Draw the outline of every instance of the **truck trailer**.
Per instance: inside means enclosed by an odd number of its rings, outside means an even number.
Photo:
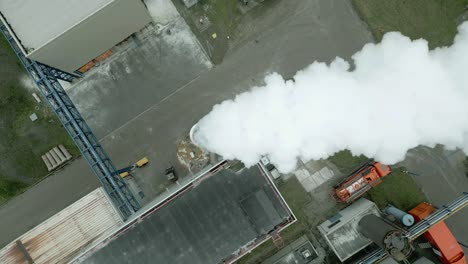
[[[391,173],[390,167],[381,163],[370,160],[356,169],[346,177],[343,181],[338,184],[334,186],[334,190],[333,195],[336,200],[341,202],[350,203],[357,199],[369,190],[382,182],[382,178],[386,176]]]

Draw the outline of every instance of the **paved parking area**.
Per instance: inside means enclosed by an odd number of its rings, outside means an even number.
[[[148,155],[154,161],[151,173],[139,178],[147,193],[154,193],[160,184],[156,178],[161,178],[165,167],[171,164],[178,166],[175,150],[179,140],[187,134],[190,128],[194,124],[216,104],[262,82],[263,77],[267,72],[277,71],[287,76],[302,68],[316,59],[329,60],[337,56],[348,56],[359,49],[366,43],[371,41],[371,37],[356,15],[352,11],[351,6],[348,2],[339,0],[331,1],[314,1],[303,1],[303,6],[296,6],[296,15],[258,37],[258,42],[252,40],[226,58],[223,63],[189,83],[167,99],[154,105],[123,126],[115,130],[101,140],[109,153],[121,153],[112,157],[115,163],[122,166],[131,157],[136,158],[143,154]],[[321,24],[317,24],[316,20],[319,16],[324,18]],[[178,170],[183,170],[179,165]]]
[[[183,81],[174,80],[178,77],[185,78],[182,74],[167,75],[167,79],[174,78],[173,87],[166,88],[169,82],[160,74],[167,73],[162,68],[157,72],[148,72],[146,68],[138,68],[138,60],[145,65],[159,65],[151,60],[151,52],[143,53],[135,58],[127,58],[134,67],[122,83],[103,76],[104,83],[110,87],[101,87],[102,93],[83,86],[89,93],[81,92],[78,86],[70,89],[71,95],[97,134],[110,157],[118,167],[124,167],[145,155],[150,158],[149,166],[138,172],[142,176],[137,175],[139,184],[149,199],[155,196],[165,180],[164,169],[170,164],[175,165],[177,170],[183,172],[178,163],[175,151],[178,141],[187,134],[191,126],[217,103],[247,89],[255,84],[259,84],[266,72],[277,71],[288,76],[317,59],[328,61],[338,56],[348,57],[372,40],[370,34],[354,12],[349,1],[337,0],[323,0],[289,1],[284,0],[280,2],[289,14],[278,21],[267,15],[252,21],[252,25],[259,24],[269,29],[259,31],[255,39],[248,40],[229,54],[222,64],[203,73],[193,79],[188,78]],[[84,160],[79,160],[53,175],[24,194],[19,196],[0,208],[0,234],[0,246],[5,244],[99,185]],[[115,68],[110,68],[113,73],[127,74],[124,65],[116,63]],[[131,88],[138,90],[143,96],[131,92]],[[184,68],[182,61],[178,61],[180,67]],[[185,71],[174,66],[173,70]],[[95,103],[86,106],[88,101]],[[140,104],[137,98],[143,98]],[[96,103],[95,96],[100,98]]]
[[[182,18],[178,17],[167,24],[160,27],[156,26],[150,26],[135,38],[131,38],[120,46],[115,48],[117,51],[109,61],[85,74],[83,79],[66,90],[97,137],[101,138],[118,128],[124,125],[130,120],[153,105],[163,100],[201,74],[211,68],[211,63],[199,45],[196,39]]]

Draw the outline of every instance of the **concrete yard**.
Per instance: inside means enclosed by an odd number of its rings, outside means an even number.
[[[137,38],[129,40],[116,49],[116,54],[105,64],[92,70],[80,81],[67,89],[69,95],[97,137],[102,138],[125,124],[133,118],[146,110],[150,107],[168,97],[186,84],[211,68],[211,64],[183,19],[179,17],[160,29],[156,26],[150,26],[142,33],[137,34]]]
[[[348,58],[365,44],[372,41],[370,34],[354,12],[349,1],[335,0],[310,0],[306,1],[280,1],[290,15],[278,22],[267,15],[258,18],[259,25],[271,24],[268,30],[258,32],[256,39],[248,40],[241,46],[230,52],[222,64],[210,70],[202,61],[192,61],[192,67],[185,67],[186,60],[173,53],[167,55],[168,49],[161,49],[161,56],[152,57],[151,49],[158,47],[158,40],[144,40],[153,43],[141,43],[140,47],[147,47],[147,52],[129,51],[110,63],[110,76],[89,75],[102,86],[86,86],[85,80],[69,90],[72,97],[98,136],[116,166],[123,167],[144,156],[150,157],[150,164],[136,176],[140,186],[149,199],[157,194],[165,180],[164,169],[170,164],[175,165],[181,177],[186,177],[176,158],[175,150],[178,141],[187,134],[191,126],[210,110],[213,105],[260,83],[266,72],[277,71],[289,76],[315,60],[329,61],[337,56]],[[1,207],[0,246],[5,244],[98,186],[97,181],[85,162],[80,159]],[[153,60],[164,58],[161,62],[166,62],[172,56],[180,59],[175,66],[165,65],[166,69]],[[131,72],[127,73],[125,65],[130,65]],[[111,79],[120,77],[121,83]],[[135,59],[129,54],[136,54]]]
[[[314,59],[329,60],[337,55],[348,56],[362,47],[366,43],[372,39],[347,3],[340,1],[333,2],[309,1],[302,6],[296,6],[298,14],[290,21],[286,21],[258,38],[259,42],[251,41],[242,48],[235,51],[220,65],[201,75],[164,101],[154,105],[133,119],[124,126],[117,129],[103,138],[102,142],[110,153],[120,153],[112,157],[115,163],[119,165],[137,158],[141,155],[149,155],[151,160],[156,161],[151,174],[140,179],[145,187],[153,187],[153,189],[146,189],[144,193],[150,193],[156,191],[155,179],[156,175],[162,175],[165,167],[169,164],[177,164],[175,152],[176,144],[203,115],[209,112],[213,105],[233,96],[261,82],[267,72],[277,71],[288,76],[312,62]],[[320,26],[311,21],[310,17],[324,12],[330,12],[338,21],[324,21],[325,25]],[[331,43],[330,37],[348,39],[347,43],[341,42]],[[295,23],[303,23],[310,26],[297,27]],[[339,45],[339,49],[329,48],[330,45]],[[342,22],[345,18],[349,19],[347,23]],[[342,32],[347,32],[345,37]]]
[[[237,172],[227,169],[222,170],[216,173],[174,199],[156,211],[152,210],[128,228],[124,228],[115,235],[104,241],[79,259],[80,263],[165,263],[170,259],[170,263],[216,264],[221,262],[236,251],[273,230],[278,225],[288,220],[290,216],[290,212],[278,197],[270,183],[257,166]]]

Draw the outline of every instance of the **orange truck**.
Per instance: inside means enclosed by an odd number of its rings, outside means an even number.
[[[369,190],[382,182],[382,178],[386,176],[391,173],[391,168],[387,165],[385,165],[379,162],[369,161],[362,165],[351,173],[348,177],[338,184],[334,186],[334,190],[333,195],[336,200],[341,202],[350,203],[357,199]]]
[[[466,258],[463,251],[461,247],[445,223],[442,221],[432,227],[426,232],[425,231],[424,236],[434,248],[435,253],[443,264],[466,264]],[[432,214],[436,209],[428,203],[422,203],[417,206],[408,212],[414,217],[416,222],[418,222]]]

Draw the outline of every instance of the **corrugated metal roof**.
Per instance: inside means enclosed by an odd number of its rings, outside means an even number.
[[[30,263],[65,263],[91,243],[104,237],[124,223],[106,196],[103,189],[100,187],[58,213],[26,233],[0,250],[0,263],[5,264]]]

